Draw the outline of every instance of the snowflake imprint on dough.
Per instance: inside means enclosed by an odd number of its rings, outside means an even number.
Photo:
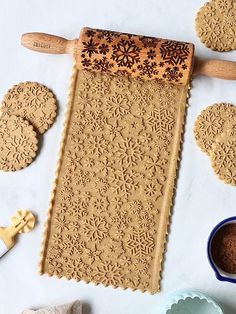
[[[94,281],[96,282],[103,283],[105,286],[110,285],[114,285],[114,287],[117,283],[118,282],[122,282],[123,276],[123,274],[120,267],[119,267],[118,263],[114,263],[113,261],[104,261],[103,263],[94,270]]]
[[[35,132],[29,122],[19,117],[13,115],[9,116],[5,113],[0,119],[0,145],[1,149],[0,154],[0,170],[7,171],[15,171],[24,168],[31,163],[34,158],[35,158],[38,147],[38,143],[37,136]]]
[[[129,113],[130,107],[128,101],[128,100],[124,95],[117,93],[115,93],[113,94],[107,98],[107,103],[106,107],[107,111],[108,112],[110,117],[121,117]]]
[[[223,103],[218,103],[220,104],[215,104],[204,109],[197,118],[195,122],[194,129],[194,133],[196,142],[203,152],[205,152],[209,155],[212,148],[212,145],[215,141],[217,136],[227,129],[236,122],[236,106],[231,104]]]
[[[201,7],[196,16],[195,25],[196,23],[196,31],[199,38],[207,47],[213,50],[221,51],[225,51],[234,50],[236,47],[236,2],[233,0],[212,0],[205,3],[203,7]]]
[[[137,164],[139,162],[138,161],[142,160],[143,156],[143,152],[141,148],[141,144],[139,140],[127,137],[125,140],[119,143],[118,144],[116,153],[122,165],[127,166],[128,168]]]
[[[130,254],[140,258],[145,257],[143,256],[148,255],[153,251],[154,247],[154,241],[151,234],[148,232],[147,232],[136,230],[130,235],[129,236],[127,242],[127,249],[129,250]]]
[[[216,142],[212,145],[212,149],[210,153],[210,157],[213,169],[217,176],[226,183],[236,186],[236,141],[235,137],[230,136],[226,133],[223,133],[222,135],[217,138]]]
[[[147,119],[147,123],[151,130],[156,132],[156,134],[161,136],[164,135],[171,130],[174,126],[174,117],[172,113],[164,107],[158,107],[160,108],[155,108],[154,110],[150,112]]]
[[[105,218],[99,216],[93,215],[91,217],[86,219],[83,227],[84,233],[89,239],[95,242],[99,242],[104,238],[105,238],[108,232],[109,225],[105,219]]]
[[[111,188],[113,192],[117,195],[121,195],[125,198],[129,198],[127,197],[140,186],[136,179],[137,175],[133,170],[130,171],[123,167],[119,170],[115,170],[117,171],[112,175],[111,180]]]
[[[55,97],[51,91],[46,87],[36,82],[24,82],[13,86],[5,95],[2,102],[1,107],[1,112],[15,115],[23,118],[29,121],[40,134],[44,133],[52,124],[55,120],[57,107]]]
[[[163,255],[164,232],[158,232],[161,228],[165,229],[168,223],[166,219],[170,204],[163,203],[166,198],[171,199],[175,175],[175,167],[170,166],[171,160],[177,163],[179,143],[176,139],[180,137],[184,116],[185,103],[188,87],[171,86],[157,81],[150,81],[98,73],[82,70],[77,72],[75,95],[71,110],[65,143],[53,205],[53,214],[51,220],[51,230],[41,271],[70,279],[90,281],[103,284],[154,292],[158,291],[161,266],[160,259],[155,257]],[[102,49],[104,56],[107,50],[105,42],[95,46],[97,36],[90,31],[87,36],[92,40],[86,55],[97,56],[96,50]],[[150,39],[144,41],[146,46],[158,46],[161,42]],[[104,40],[109,39],[110,32],[99,32],[98,35]],[[120,48],[132,54],[136,52],[134,47],[127,46]],[[112,45],[117,45],[121,38],[111,36]],[[133,62],[130,57],[123,59],[119,54],[120,62]]]

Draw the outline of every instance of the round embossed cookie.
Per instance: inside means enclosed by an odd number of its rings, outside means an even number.
[[[213,50],[222,51],[227,51],[231,50],[236,49],[236,0],[211,0],[201,7],[196,16],[195,25],[197,34],[201,41],[209,48]]]
[[[216,142],[212,145],[212,149],[210,152],[210,157],[212,166],[217,176],[226,183],[236,186],[236,137],[229,134],[229,132],[225,132],[216,138]]]
[[[212,147],[212,145],[215,141],[216,137],[224,131],[229,130],[236,124],[236,106],[226,103],[220,103],[209,106],[204,110],[200,114],[197,118],[195,122],[194,129],[194,133],[197,144],[201,149],[201,150],[209,155]]]
[[[55,96],[53,94],[48,88],[36,82],[24,82],[18,84],[14,86],[8,91],[4,97],[1,107],[1,112],[16,115],[28,120],[40,134],[43,134],[52,124],[56,116],[56,112],[57,108]]]
[[[14,171],[19,170],[25,167],[31,163],[36,154],[38,141],[37,140],[37,135],[33,128],[33,126],[29,124],[29,122],[20,117],[13,115],[10,116],[5,114],[0,117],[0,170],[7,171]]]

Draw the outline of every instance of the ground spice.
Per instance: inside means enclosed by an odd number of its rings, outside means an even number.
[[[228,224],[219,229],[218,231],[212,239],[211,250],[212,257],[216,265],[224,271],[228,273],[235,274],[236,272],[236,223],[231,223],[233,224]]]

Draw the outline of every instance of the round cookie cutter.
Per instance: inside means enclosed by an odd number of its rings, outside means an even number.
[[[169,295],[165,303],[161,309],[160,314],[175,314],[179,313],[184,314],[189,314],[189,308],[191,309],[191,313],[196,314],[223,314],[221,307],[217,303],[217,302],[207,295],[197,290],[193,289],[188,289],[186,290],[181,290],[176,292]]]
[[[216,225],[213,230],[212,230],[208,239],[207,248],[207,253],[209,262],[211,266],[215,273],[216,278],[221,281],[225,281],[236,284],[236,274],[230,274],[220,269],[215,263],[212,257],[211,250],[212,239],[219,230],[219,229],[228,224],[236,223],[236,216],[234,216],[226,219],[225,219]]]

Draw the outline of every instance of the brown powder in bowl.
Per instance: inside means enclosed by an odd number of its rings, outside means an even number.
[[[212,240],[211,249],[212,258],[217,266],[227,273],[236,274],[236,223],[232,223],[224,226],[217,231]]]

